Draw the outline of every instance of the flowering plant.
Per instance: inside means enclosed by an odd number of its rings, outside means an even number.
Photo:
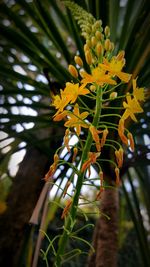
[[[68,6],[73,13],[81,28],[81,32],[85,39],[84,51],[85,55],[85,60],[81,58],[77,53],[74,59],[74,64],[69,65],[69,71],[72,76],[72,80],[66,83],[65,88],[61,89],[59,95],[52,94],[52,104],[56,111],[53,117],[53,122],[63,121],[66,128],[63,147],[67,147],[68,153],[72,153],[72,162],[68,162],[60,158],[58,151],[54,156],[54,162],[45,176],[46,183],[53,183],[53,178],[58,166],[68,164],[72,171],[71,177],[64,188],[63,196],[67,194],[69,198],[60,218],[64,219],[64,225],[62,234],[59,239],[57,252],[53,246],[52,246],[55,257],[54,266],[60,266],[62,262],[66,244],[69,237],[76,238],[73,231],[76,220],[76,216],[79,208],[78,205],[81,198],[83,199],[82,188],[85,182],[90,179],[91,171],[91,167],[95,166],[100,181],[99,186],[99,190],[96,195],[94,201],[99,200],[103,191],[105,190],[105,170],[103,170],[103,163],[107,162],[115,175],[113,186],[120,186],[120,169],[123,164],[123,157],[125,146],[129,146],[134,151],[134,140],[131,132],[126,128],[129,120],[137,121],[135,114],[143,112],[140,101],[144,101],[144,89],[136,87],[137,78],[132,78],[132,74],[126,73],[123,69],[125,65],[125,55],[124,51],[120,51],[115,56],[115,45],[109,40],[110,32],[108,25],[103,30],[101,21],[96,21],[93,16],[89,14],[75,4],[72,6],[71,2],[65,1],[66,6]],[[66,193],[69,187],[74,181],[76,175],[77,179],[76,185],[70,194]],[[70,145],[70,140],[72,136],[76,136],[78,141],[75,145]],[[86,71],[84,61],[86,61],[88,67]],[[133,85],[133,90],[128,90],[131,84]],[[108,147],[112,153],[107,154]]]

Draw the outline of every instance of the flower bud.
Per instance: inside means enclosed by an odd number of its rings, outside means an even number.
[[[86,43],[84,46],[84,52],[89,51],[90,48],[89,47]]]
[[[81,58],[82,57],[76,56],[74,58],[76,64],[78,64],[81,68],[83,66],[83,62]]]
[[[86,61],[90,66],[92,63],[92,56],[90,51],[86,51],[85,54]]]
[[[97,43],[96,37],[94,35],[91,39],[92,48],[93,47],[95,47]]]
[[[104,45],[106,51],[109,51],[111,46],[110,40],[108,39],[106,39]]]
[[[117,96],[117,92],[112,92],[110,95],[110,99],[115,99]]]
[[[110,36],[110,29],[107,25],[104,30],[105,36],[108,37]]]
[[[101,32],[97,30],[95,34],[95,36],[99,41],[102,40],[102,33]]]
[[[110,51],[113,51],[114,49],[114,43],[112,42],[110,42]]]
[[[95,91],[96,90],[96,86],[95,85],[91,85],[90,88],[91,91]]]
[[[70,66],[68,68],[70,73],[74,78],[78,78],[78,72],[76,68],[72,65],[68,65]]]
[[[86,42],[86,43],[90,49],[91,45],[92,47],[91,41],[89,38]]]
[[[97,43],[96,48],[96,53],[98,57],[102,55],[103,53],[103,48],[101,43],[99,43],[101,42]]]
[[[103,21],[99,20],[94,23],[96,24],[94,24],[96,29],[101,28],[102,22]]]

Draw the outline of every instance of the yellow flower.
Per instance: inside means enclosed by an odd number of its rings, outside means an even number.
[[[53,99],[53,104],[51,105],[55,106],[56,109],[58,109],[57,113],[54,115],[61,113],[68,104],[70,101],[70,99],[68,95],[63,93],[65,92],[62,90],[60,90],[60,96],[58,95],[54,96]]]
[[[125,120],[129,117],[134,121],[137,122],[137,120],[134,114],[135,113],[139,113],[143,112],[143,110],[138,102],[136,98],[131,98],[131,97],[128,93],[126,97],[127,101],[126,103],[124,100],[123,105],[125,109],[126,109],[122,116],[122,119]]]
[[[95,83],[101,86],[102,86],[106,83],[108,84],[115,85],[116,83],[116,81],[112,79],[111,80],[111,76],[107,74],[104,73],[106,72],[99,67],[96,67],[96,68],[92,70],[92,74],[89,74],[84,71],[83,70],[81,74],[83,79],[81,80],[81,83],[85,84],[83,85],[86,86],[86,84],[91,83]]]
[[[85,88],[85,85],[83,85],[79,86],[79,83],[75,84],[68,82],[67,81],[66,86],[64,90],[63,94],[64,98],[65,96],[69,98],[69,102],[72,103],[74,103],[79,95],[85,95],[89,93],[89,90]]]
[[[119,79],[125,82],[128,82],[130,80],[131,76],[130,74],[126,73],[121,71],[125,63],[124,59],[119,60],[119,59],[116,58],[118,57],[113,57],[109,63],[107,59],[104,59],[103,64],[99,64],[103,70],[108,71],[109,73],[109,75],[117,76]]]
[[[78,136],[79,136],[81,131],[81,127],[87,128],[89,127],[85,121],[84,123],[84,119],[88,116],[89,113],[88,112],[84,112],[80,114],[79,109],[79,107],[77,103],[74,108],[73,113],[69,112],[68,113],[69,119],[64,125],[67,127],[75,127],[75,130]]]
[[[64,108],[70,103],[74,103],[79,95],[85,95],[89,93],[89,90],[85,88],[84,89],[85,85],[83,85],[79,86],[79,83],[75,84],[68,82],[67,82],[65,87],[63,91],[61,88],[60,93],[60,97],[59,95],[53,96],[53,104],[51,105],[55,106],[56,109],[58,109],[57,114],[56,112],[55,116],[60,113],[63,112]]]
[[[132,80],[133,86],[133,94],[135,98],[139,101],[144,101],[145,100],[144,89],[145,88],[138,88],[136,85],[136,80],[138,79],[134,79]]]

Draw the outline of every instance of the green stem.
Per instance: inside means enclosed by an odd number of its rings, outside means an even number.
[[[61,266],[62,256],[64,252],[65,248],[66,245],[69,237],[69,233],[72,231],[72,227],[74,224],[75,219],[77,211],[77,208],[79,200],[81,189],[84,179],[84,177],[85,173],[80,170],[80,174],[78,177],[76,188],[76,189],[73,200],[72,205],[70,210],[70,214],[66,219],[63,233],[62,234],[59,241],[57,254],[55,260],[53,267],[57,267]],[[102,92],[100,87],[98,87],[97,92],[96,101],[96,105],[95,114],[93,120],[93,126],[97,127],[98,124],[100,119],[102,104],[101,106],[102,100]],[[81,159],[81,168],[83,163],[87,158],[89,150],[90,151],[92,143],[92,136],[90,132],[89,130],[87,138],[83,151]]]

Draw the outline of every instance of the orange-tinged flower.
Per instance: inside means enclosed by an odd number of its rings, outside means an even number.
[[[78,136],[79,136],[81,131],[81,127],[87,128],[89,127],[85,121],[84,120],[88,115],[89,113],[88,112],[84,112],[80,114],[79,109],[78,103],[77,105],[76,103],[72,114],[71,112],[68,113],[69,119],[64,125],[66,126],[64,127],[75,127],[75,130]]]
[[[98,134],[101,132],[99,131],[92,125],[90,125],[89,129],[92,135],[94,142],[95,140],[97,151],[100,152],[101,150],[100,139]]]
[[[69,129],[66,129],[64,139],[64,144],[66,147],[68,151],[69,152],[70,152],[69,141],[70,140],[69,136],[70,132]]]
[[[64,189],[63,197],[65,197],[68,189],[71,183],[70,181],[67,181],[66,185]]]
[[[97,158],[101,155],[100,154],[98,151],[97,153],[93,152],[89,152],[88,154],[88,158],[83,164],[81,170],[81,172],[83,172],[88,168],[92,165],[91,164],[95,163]]]
[[[144,101],[145,100],[144,89],[145,88],[138,88],[136,85],[136,80],[138,79],[134,79],[132,80],[133,86],[133,94],[135,98],[139,101]]]
[[[72,200],[68,200],[62,214],[61,219],[63,219],[67,216],[72,203]]]
[[[84,87],[86,86],[84,85],[79,86],[79,83],[75,84],[68,82],[67,81],[66,86],[63,92],[63,96],[67,96],[69,100],[70,103],[74,103],[77,99],[79,95],[85,95],[90,93],[88,89]]]
[[[66,117],[68,113],[67,109],[66,111],[65,109],[64,111],[60,113],[56,112],[56,114],[54,116],[53,120],[56,121],[60,121]]]
[[[107,136],[109,132],[108,129],[104,129],[101,141],[101,147],[103,147],[106,141]]]
[[[116,83],[116,81],[112,79],[110,75],[104,73],[106,72],[99,67],[96,67],[96,68],[92,70],[92,74],[89,74],[84,71],[83,70],[81,74],[83,79],[81,80],[81,84],[82,82],[86,87],[86,84],[91,83],[95,83],[101,86],[102,86],[106,83],[108,84],[115,85]]]
[[[124,125],[124,121],[125,120],[121,119],[119,121],[118,129],[118,133],[120,137],[120,138],[124,144],[128,146],[128,140],[124,133],[125,129]]]
[[[121,147],[120,149],[115,151],[116,160],[117,162],[118,168],[121,168],[123,164],[123,150]]]
[[[100,189],[96,196],[96,200],[100,200],[101,198],[102,192],[105,190],[104,187],[100,187]]]
[[[78,78],[78,72],[76,68],[72,65],[69,65],[68,69],[70,73],[74,78]]]
[[[131,149],[132,149],[133,152],[134,150],[134,140],[132,134],[129,132],[127,136],[129,140]]]
[[[123,104],[124,108],[126,109],[122,116],[122,119],[125,120],[129,117],[134,121],[137,122],[137,120],[134,114],[135,113],[139,113],[143,112],[143,110],[140,105],[136,99],[137,98],[131,98],[130,94],[126,94],[128,95],[126,96],[127,102],[124,101]]]
[[[118,167],[115,168],[116,180],[116,185],[119,186],[120,184],[120,172]]]
[[[50,179],[51,179],[55,172],[57,167],[58,161],[59,163],[59,158],[58,154],[54,154],[54,161],[52,165],[50,166],[49,170],[46,174],[44,178],[44,179],[46,182]]]
[[[100,185],[102,188],[103,184],[104,176],[103,171],[101,171],[99,172],[100,180]]]
[[[117,76],[119,79],[125,82],[128,82],[130,80],[131,76],[132,75],[121,71],[125,63],[124,59],[119,60],[117,57],[113,57],[109,63],[107,59],[104,59],[103,63],[101,64],[99,64],[103,70],[108,71],[109,73],[109,75]]]
[[[75,147],[74,146],[73,153],[74,151],[72,159],[72,164],[75,160],[78,152],[78,148],[76,147]]]

